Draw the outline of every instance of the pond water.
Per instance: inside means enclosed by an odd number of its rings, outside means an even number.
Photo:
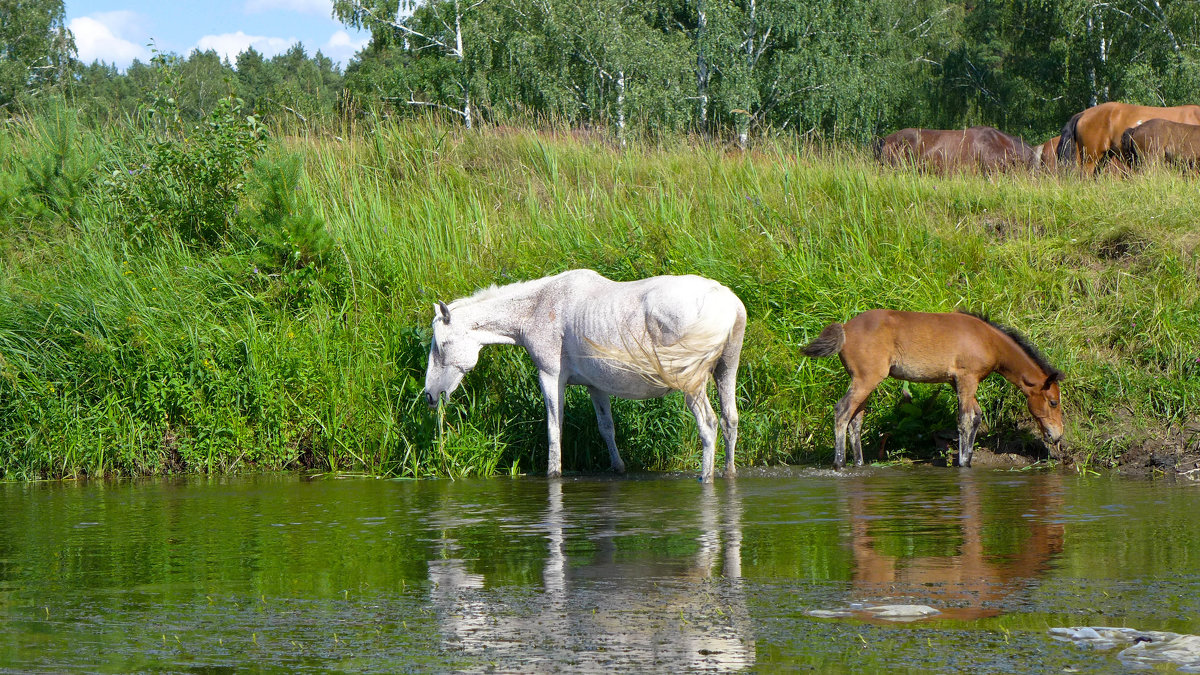
[[[879,468],[836,473],[808,469],[748,469],[738,479],[705,486],[689,475],[421,481],[309,478],[290,475],[124,482],[0,484],[0,670],[55,672],[165,670],[192,672],[337,670],[359,672],[431,671],[772,670],[959,672],[1111,672],[1122,667],[1113,655],[1051,640],[1051,626],[1107,625],[1200,634],[1200,485],[1041,472]],[[881,604],[926,604],[943,611],[931,619],[900,623],[866,617],[812,618],[806,611]]]

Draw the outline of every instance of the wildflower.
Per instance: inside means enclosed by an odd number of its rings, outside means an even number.
[[[288,331],[287,336],[289,339],[294,338],[294,334],[292,331]],[[1198,358],[1197,361],[1200,361],[1200,358]]]
[[[48,388],[50,393],[52,394],[56,393],[56,389],[54,385],[50,384]]]

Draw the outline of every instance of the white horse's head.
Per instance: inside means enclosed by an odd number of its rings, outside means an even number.
[[[426,401],[431,408],[436,407],[441,396],[445,394],[447,398],[459,385],[464,375],[476,366],[483,343],[478,336],[464,325],[462,321],[452,323],[450,310],[446,304],[439,301],[435,306],[435,316],[432,324],[433,332],[425,382],[425,393]]]

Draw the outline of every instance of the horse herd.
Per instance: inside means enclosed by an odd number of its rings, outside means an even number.
[[[694,275],[653,277],[629,282],[614,282],[591,270],[577,269],[535,280],[484,289],[471,296],[435,305],[424,393],[431,409],[452,393],[478,361],[481,347],[490,343],[524,346],[536,367],[546,406],[549,443],[547,476],[561,476],[561,437],[566,385],[580,385],[588,388],[614,472],[623,472],[609,398],[650,399],[681,390],[698,427],[702,448],[701,481],[713,481],[718,422],[706,390],[710,377],[716,382],[725,447],[725,475],[733,478],[738,423],[736,379],[747,319],[746,309],[734,292],[715,281]],[[1046,441],[1054,444],[1064,434],[1058,382],[1062,376],[1020,333],[969,313],[923,313],[875,309],[827,327],[801,353],[816,358],[837,355],[851,378],[849,389],[835,407],[835,470],[844,467],[847,435],[854,451],[856,465],[862,465],[861,428],[867,398],[886,377],[910,381],[953,384],[958,397],[959,465],[970,467],[974,438],[983,415],[975,397],[979,381],[996,371],[1023,393]]]
[[[1147,163],[1168,163],[1193,168],[1200,166],[1200,106],[1154,107],[1108,102],[1087,109],[1071,117],[1059,135],[1034,148],[1019,138],[985,125],[961,130],[904,129],[877,140],[874,147],[876,158],[886,165],[911,165],[941,173],[969,170],[992,172],[1020,169],[1053,171],[1078,165],[1087,176],[1106,165],[1118,171],[1132,169]]]

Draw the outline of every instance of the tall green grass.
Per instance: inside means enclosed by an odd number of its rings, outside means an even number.
[[[218,472],[304,467],[420,477],[545,470],[544,410],[533,368],[519,348],[490,347],[445,412],[443,431],[420,399],[432,305],[489,286],[587,266],[618,280],[691,272],[720,280],[743,298],[750,316],[739,381],[741,428],[738,465],[830,461],[832,407],[848,383],[836,359],[805,360],[798,350],[827,324],[875,307],[981,311],[1028,334],[1067,375],[1064,387],[1068,455],[1102,464],[1174,430],[1196,429],[1200,386],[1200,196],[1193,179],[1165,170],[1124,178],[932,176],[881,169],[853,149],[811,149],[790,140],[765,141],[748,154],[686,139],[619,148],[562,131],[465,130],[421,122],[379,123],[342,137],[322,133],[273,139],[245,176],[245,189],[223,239],[199,243],[164,226],[146,241],[132,241],[104,178],[117,160],[128,162],[137,128],[92,130],[65,113],[9,122],[0,136],[0,382],[0,475],[11,479],[182,471]],[[660,401],[615,401],[618,441],[631,467],[694,470],[700,450],[690,416],[678,395]],[[937,428],[953,430],[954,399],[946,387],[913,385],[913,404],[901,403],[899,383],[888,382],[875,394],[865,423],[869,455],[887,430],[890,456],[931,456]],[[980,389],[987,431],[980,442],[999,449],[1034,447],[1022,396],[997,377]],[[568,470],[602,469],[608,463],[585,392],[571,392],[567,404],[564,463]],[[74,178],[56,185],[52,159]]]

